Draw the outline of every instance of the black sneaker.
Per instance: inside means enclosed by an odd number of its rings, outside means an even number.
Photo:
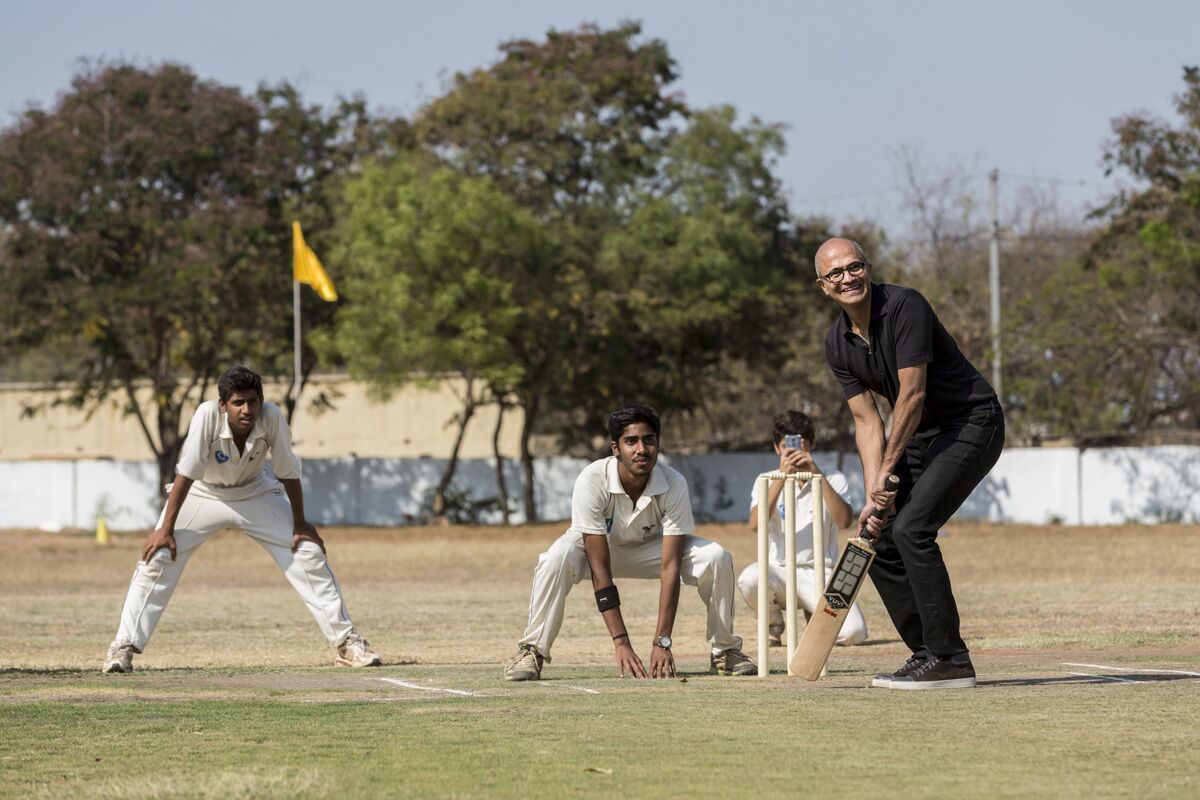
[[[891,683],[894,680],[906,677],[927,661],[929,657],[923,654],[920,655],[914,654],[894,673],[888,674],[880,674],[876,675],[872,682],[871,686],[877,688],[887,688]]]
[[[976,686],[975,670],[969,661],[963,664],[956,664],[951,661],[932,657],[914,669],[908,676],[893,679],[886,688],[910,690],[968,688]]]

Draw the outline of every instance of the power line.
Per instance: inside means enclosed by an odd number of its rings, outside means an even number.
[[[902,190],[898,185],[880,189],[866,190],[844,193],[798,198],[793,201],[799,204],[802,203],[811,203],[822,202],[831,200],[850,199],[867,196],[872,196],[894,192]]]
[[[1001,169],[998,174],[1011,178],[1027,181],[1056,185],[1078,187],[1089,187],[1110,190],[1116,188],[1111,185],[1080,178],[1066,178],[1058,176],[1047,176],[1019,173]],[[882,195],[905,191],[905,187],[894,185],[875,189],[793,198],[795,204],[804,204]],[[963,179],[970,180],[988,177],[988,172],[973,172],[962,175]]]
[[[1065,178],[1054,176],[1045,176],[1031,175],[1011,172],[1006,170],[1000,170],[999,173],[1004,176],[1022,180],[1068,186],[1089,186],[1094,188],[1113,189],[1110,185],[1099,183],[1085,179]]]

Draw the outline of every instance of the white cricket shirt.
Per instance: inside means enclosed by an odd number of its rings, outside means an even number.
[[[290,429],[280,409],[273,403],[264,403],[259,416],[241,451],[236,447],[226,414],[221,412],[217,399],[201,403],[192,418],[176,469],[176,473],[195,480],[190,494],[228,502],[245,500],[280,489],[279,479],[299,479],[301,474],[300,462],[291,449]],[[271,457],[273,470],[267,467],[268,452]]]
[[[796,491],[796,508],[797,526],[796,535],[797,565],[812,567],[813,563],[813,526],[811,481],[801,484],[798,480]],[[785,495],[780,491],[775,510],[769,521],[769,558],[774,564],[785,565],[785,553],[782,521],[785,515]],[[825,561],[833,561],[838,557],[837,526],[827,508],[824,513],[825,521]],[[848,481],[840,470],[823,471],[824,480],[849,504],[850,500]],[[755,506],[756,500],[752,489],[750,503],[751,509]]]
[[[611,456],[591,463],[583,469],[574,485],[572,500],[572,519],[570,531],[581,534],[598,534],[608,536],[610,545],[640,543],[655,535],[680,536],[694,533],[694,522],[686,479],[678,471],[657,462],[646,488],[635,504],[620,483],[617,457]]]

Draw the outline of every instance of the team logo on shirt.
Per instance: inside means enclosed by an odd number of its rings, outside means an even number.
[[[228,455],[222,451],[218,450],[215,454],[215,458],[218,463],[222,464],[226,463],[229,459]]]

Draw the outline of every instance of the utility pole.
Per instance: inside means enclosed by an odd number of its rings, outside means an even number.
[[[991,230],[989,252],[990,314],[990,327],[992,347],[992,385],[999,399],[1003,402],[1001,374],[1000,293],[999,254],[998,185],[998,169],[994,169],[989,173],[990,190]]]

